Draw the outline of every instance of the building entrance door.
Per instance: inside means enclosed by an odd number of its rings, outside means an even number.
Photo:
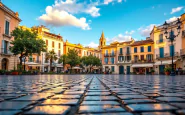
[[[119,74],[124,74],[124,66],[119,66]]]
[[[127,74],[130,74],[130,66],[127,66]]]
[[[164,74],[164,71],[165,65],[159,65],[159,74]]]

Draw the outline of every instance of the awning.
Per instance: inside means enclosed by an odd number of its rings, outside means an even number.
[[[154,64],[155,65],[165,65],[172,64],[172,60],[166,60],[164,61],[159,61]],[[174,64],[177,60],[173,60]]]
[[[153,67],[153,64],[149,63],[147,64],[134,64],[130,67],[136,67],[134,68],[141,67]]]
[[[71,69],[81,69],[83,68],[78,67],[74,67]]]

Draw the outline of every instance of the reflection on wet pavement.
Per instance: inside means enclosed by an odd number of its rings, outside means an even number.
[[[139,115],[137,114],[146,115],[166,115],[185,114],[185,77],[183,76],[170,77],[162,76],[158,76],[120,75],[39,75],[37,76],[0,76],[0,115],[12,115],[16,114],[21,115],[64,115],[107,115]]]

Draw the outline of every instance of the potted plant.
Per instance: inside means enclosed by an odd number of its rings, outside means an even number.
[[[154,76],[155,71],[153,68],[151,71],[152,76],[153,74]]]
[[[12,70],[11,73],[13,75],[18,75],[20,73],[16,70]]]
[[[165,74],[166,75],[170,75],[171,68],[167,67],[168,68],[164,68]]]
[[[6,71],[7,70],[0,70],[0,75],[5,75]]]

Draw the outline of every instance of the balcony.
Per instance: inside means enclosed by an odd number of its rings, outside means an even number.
[[[164,43],[164,39],[160,39],[156,41],[157,44]]]
[[[122,64],[127,63],[131,63],[131,60],[118,60],[118,63]]]
[[[182,38],[185,38],[185,30],[183,30],[182,33]]]
[[[171,53],[165,53],[163,57],[162,55],[160,58],[160,54],[156,54],[156,58],[158,59],[162,58],[166,58],[173,57],[169,54]],[[175,57],[179,56],[179,52],[174,52],[174,57]]]
[[[154,63],[154,60],[151,60],[146,59],[142,60],[132,60],[132,63]]]
[[[180,54],[181,56],[185,56],[185,49],[181,49],[180,52]]]
[[[113,57],[117,54],[113,53],[110,53],[109,56],[111,57]]]
[[[129,55],[131,54],[130,51],[128,51],[124,54]]]
[[[104,57],[109,57],[109,54],[104,54]]]
[[[8,48],[1,48],[1,52],[0,53],[4,55],[12,55],[12,54]]]
[[[121,52],[119,52],[119,55],[123,55],[123,53]]]

